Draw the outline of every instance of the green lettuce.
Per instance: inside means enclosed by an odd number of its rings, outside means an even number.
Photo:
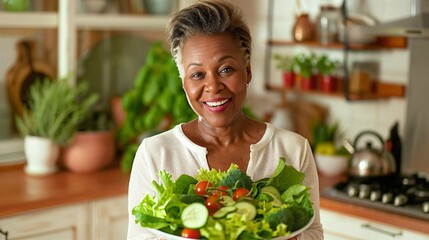
[[[252,187],[250,191],[252,199],[250,200],[257,209],[257,217],[251,221],[246,221],[246,217],[238,214],[233,214],[229,217],[220,219],[216,219],[209,217],[205,226],[200,229],[201,235],[207,239],[220,239],[218,240],[243,239],[249,240],[258,239],[268,239],[287,235],[289,232],[286,224],[279,224],[272,228],[263,216],[269,213],[293,206],[298,206],[303,208],[308,212],[308,216],[313,216],[314,213],[310,199],[310,189],[302,184],[305,175],[294,168],[286,165],[284,158],[280,158],[278,165],[273,175],[269,178],[262,179],[252,183]],[[132,213],[141,226],[160,230],[175,235],[179,235],[183,226],[181,219],[181,215],[184,209],[189,203],[185,203],[184,199],[195,196],[195,186],[199,181],[206,180],[212,183],[214,187],[218,186],[227,173],[226,171],[200,169],[195,177],[184,174],[180,176],[177,180],[173,180],[171,174],[164,170],[160,171],[158,174],[160,182],[152,181],[152,185],[156,191],[156,195],[152,196],[147,193],[138,205],[133,208]],[[266,186],[273,186],[279,190],[282,203],[282,206],[274,206],[271,197],[265,194],[261,194],[261,189]],[[237,164],[232,164],[228,170],[239,169]]]

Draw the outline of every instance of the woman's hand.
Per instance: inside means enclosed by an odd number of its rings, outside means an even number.
[[[290,240],[299,240],[300,233],[299,235],[298,233],[298,235],[294,237],[289,239]]]

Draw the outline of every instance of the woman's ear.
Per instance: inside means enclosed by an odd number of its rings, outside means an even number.
[[[251,82],[252,78],[252,73],[251,66],[249,63],[246,68],[247,85],[248,84]]]

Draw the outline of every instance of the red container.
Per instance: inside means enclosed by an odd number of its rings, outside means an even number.
[[[332,93],[337,91],[338,87],[338,80],[335,76],[329,75],[321,75],[319,76],[320,82],[320,87],[322,92],[328,93]]]
[[[317,76],[315,75],[313,75],[309,77],[302,77],[301,75],[300,84],[301,90],[305,91],[314,90],[317,88]]]
[[[286,71],[284,72],[283,73],[283,77],[284,85],[288,88],[294,88],[296,81],[296,74],[293,72]]]

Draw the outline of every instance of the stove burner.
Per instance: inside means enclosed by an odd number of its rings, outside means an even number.
[[[324,196],[364,206],[414,217],[422,218],[429,221],[429,180],[416,174],[412,175],[398,175],[382,179],[365,179],[351,178],[344,182],[339,183],[332,188],[325,191]]]

